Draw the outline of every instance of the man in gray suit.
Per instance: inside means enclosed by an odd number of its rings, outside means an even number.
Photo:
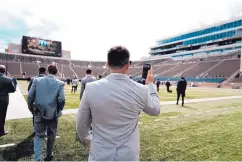
[[[34,127],[35,133],[34,146],[35,160],[37,161],[42,160],[42,152],[45,134],[47,129],[47,155],[44,161],[51,161],[53,157],[52,152],[55,141],[57,128],[58,118],[62,115],[62,111],[64,107],[65,102],[64,83],[55,77],[58,71],[57,67],[54,63],[48,66],[48,74],[47,76],[34,79],[33,83],[28,94],[28,106],[30,110],[34,115]],[[35,103],[35,106],[32,104]]]
[[[4,129],[8,105],[9,103],[9,93],[12,93],[16,91],[16,87],[17,83],[15,78],[13,79],[6,76],[3,74],[7,71],[6,70],[5,66],[1,65],[0,66],[0,137],[4,135],[8,134],[8,131]]]
[[[86,84],[90,82],[92,82],[96,80],[95,77],[92,76],[92,70],[91,69],[87,69],[86,71],[86,75],[81,81],[81,89],[80,94],[80,98],[81,100],[85,89]]]
[[[76,122],[77,131],[80,139],[89,149],[89,161],[139,161],[140,147],[139,131],[138,126],[139,115],[142,111],[150,115],[160,115],[160,103],[158,94],[155,86],[153,83],[154,78],[151,69],[148,73],[147,80],[146,79],[148,85],[143,85],[131,80],[127,74],[129,72],[131,61],[129,51],[124,47],[118,46],[110,49],[108,53],[108,62],[107,64],[110,70],[111,74],[105,78],[94,82],[86,84],[86,88],[78,110]],[[92,140],[88,131],[92,122],[93,133]]]

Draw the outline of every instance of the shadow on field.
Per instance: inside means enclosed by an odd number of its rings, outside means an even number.
[[[33,153],[34,155],[33,148],[33,140],[34,134],[32,134],[29,136],[24,140],[16,145],[12,147],[7,148],[2,151],[0,158],[1,161],[17,161],[22,158],[30,159],[32,155]]]
[[[188,106],[183,106],[183,108],[191,109],[196,110],[197,110],[199,109]]]

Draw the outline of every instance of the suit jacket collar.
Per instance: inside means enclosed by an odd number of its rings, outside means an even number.
[[[55,76],[51,74],[48,74],[47,77],[54,78],[55,78]]]
[[[39,74],[38,78],[39,77],[44,77],[46,75],[44,74]]]
[[[112,73],[107,76],[108,80],[109,78],[112,79],[130,79],[128,75],[126,74],[114,73]]]

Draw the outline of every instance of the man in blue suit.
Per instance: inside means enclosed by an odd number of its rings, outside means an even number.
[[[35,160],[38,161],[42,160],[42,153],[45,134],[47,129],[47,155],[44,161],[51,161],[53,157],[52,152],[55,141],[57,128],[58,118],[62,115],[62,111],[64,107],[65,103],[64,82],[60,81],[61,80],[56,79],[55,75],[57,74],[58,70],[56,64],[52,64],[48,66],[48,75],[44,77],[35,78],[31,87],[28,94],[28,106],[30,110],[34,115],[34,127],[35,133],[34,146]],[[32,104],[35,103],[35,107],[34,104]]]
[[[33,77],[30,81],[28,88],[28,92],[29,91],[33,83],[33,80],[36,78],[42,77],[46,76],[46,68],[44,67],[40,67],[39,70],[39,75],[35,77]],[[33,117],[33,127],[34,125],[34,115]]]

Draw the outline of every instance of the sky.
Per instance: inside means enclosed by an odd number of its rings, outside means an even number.
[[[0,11],[0,51],[4,51],[9,43],[20,43],[23,35],[40,38],[61,41],[62,43],[62,49],[71,51],[71,59],[101,61],[105,61],[107,56],[107,52],[112,46],[119,45],[125,46],[131,52],[131,60],[138,60],[142,57],[147,57],[149,52],[150,47],[156,45],[156,40],[186,32],[219,22],[231,19],[242,15],[242,0],[47,0],[1,0]]]

